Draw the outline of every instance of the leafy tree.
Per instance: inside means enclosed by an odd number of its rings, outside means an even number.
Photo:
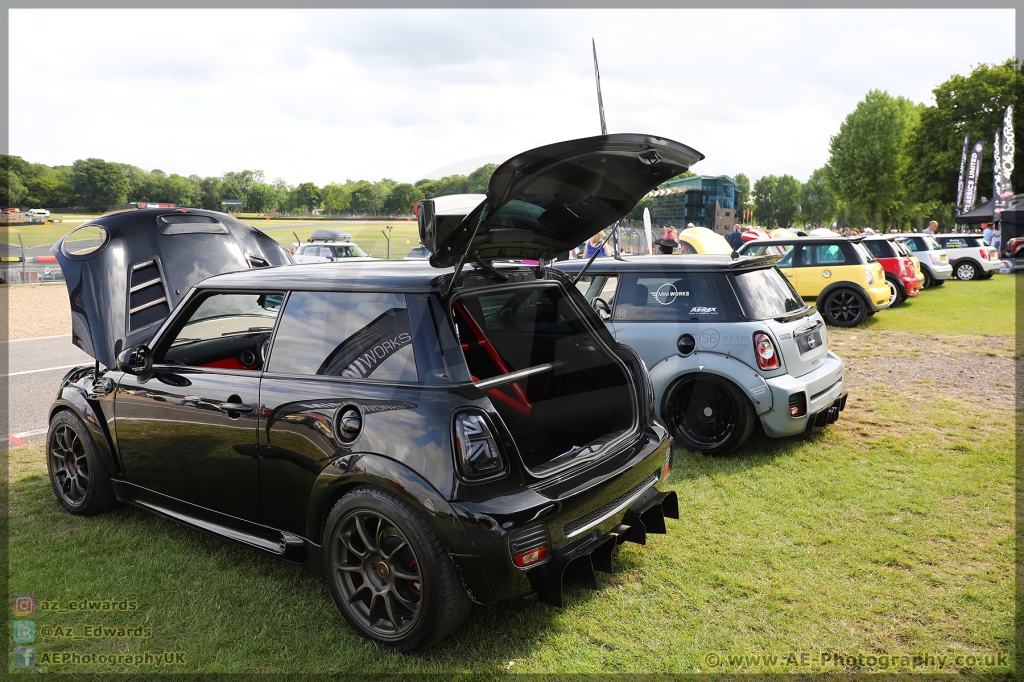
[[[384,204],[393,182],[386,179],[376,183],[365,181],[354,183],[351,198],[351,207],[355,212],[370,215],[378,215],[382,213]]]
[[[261,212],[267,212],[271,209],[276,207],[278,202],[278,193],[272,186],[265,183],[258,183],[251,188],[247,198],[247,207],[250,211]]]
[[[751,187],[749,178],[743,173],[737,173],[733,178],[736,190],[735,205],[735,210],[742,216],[743,212],[754,209],[751,200]]]
[[[71,184],[60,179],[54,175],[42,175],[30,179],[27,184],[27,195],[25,202],[34,207],[64,207],[71,206],[74,202],[74,189]]]
[[[294,188],[289,195],[289,203],[291,207],[306,210],[314,209],[319,207],[321,203],[321,191],[313,182],[305,182]]]
[[[800,193],[800,204],[802,218],[808,223],[816,225],[830,225],[838,213],[838,200],[827,184],[825,178],[825,168],[819,168],[814,171],[806,183],[801,186]]]
[[[489,163],[478,168],[467,176],[465,191],[467,193],[476,193],[481,194],[487,191],[489,180],[491,176],[497,168],[497,164]]]
[[[404,183],[393,186],[387,195],[384,204],[384,213],[396,215],[411,213],[416,202],[423,198],[423,192],[412,184]]]
[[[630,220],[642,220],[644,208],[648,208],[653,214],[655,202],[653,197],[644,196],[637,204],[625,217]]]
[[[347,184],[332,183],[325,186],[322,190],[322,198],[326,212],[333,214],[339,214],[350,208],[352,196],[352,188]]]
[[[872,228],[876,228],[879,211],[886,211],[899,198],[902,190],[899,174],[907,136],[919,112],[913,103],[903,97],[893,98],[885,91],[871,90],[842,123],[839,132],[830,139],[830,158],[826,168],[826,180],[830,188],[844,201],[867,206]]]
[[[469,184],[467,176],[459,175],[450,175],[437,180],[420,180],[415,184],[423,193],[425,198],[431,198],[455,194],[469,193]]]
[[[934,88],[935,105],[922,109],[919,122],[908,139],[907,151],[909,159],[907,181],[917,202],[930,203],[928,220],[940,213],[949,216],[955,203],[963,137],[968,133],[972,141],[980,139],[987,142],[981,173],[982,183],[989,183],[992,176],[992,146],[995,132],[1002,129],[1003,116],[1008,105],[1014,104],[1013,122],[1015,131],[1021,131],[1024,120],[1024,62],[1012,58],[1001,64],[980,64],[967,76],[956,75]],[[1011,182],[1016,189],[1024,186],[1024,156],[1018,143],[1015,147],[1014,166]]]
[[[28,191],[18,175],[15,171],[6,167],[0,167],[0,204],[6,207],[11,206],[17,207],[28,197]]]
[[[221,210],[221,191],[223,183],[221,179],[217,177],[208,177],[200,179],[196,176],[190,176],[197,182],[200,194],[200,198],[199,202],[201,207],[208,210]]]
[[[118,166],[96,158],[75,161],[72,167],[72,184],[79,201],[87,207],[100,211],[106,211],[112,206],[126,202],[130,184],[129,180]]]
[[[800,193],[801,183],[792,176],[785,174],[780,176],[770,175],[761,177],[754,183],[753,194],[755,217],[760,224],[769,228],[780,227],[789,227],[798,213],[797,209]]]

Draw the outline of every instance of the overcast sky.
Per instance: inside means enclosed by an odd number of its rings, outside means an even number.
[[[829,138],[870,88],[931,103],[931,89],[954,74],[968,74],[976,64],[1000,62],[1014,55],[1014,10],[322,10],[11,10],[10,15],[10,153],[53,166],[92,156],[180,174],[218,175],[228,170],[259,169],[292,184],[382,178],[410,181],[465,159],[501,158],[547,143],[599,134],[590,40],[596,38],[608,132],[652,133],[688,144],[707,156],[692,169],[703,174],[792,174],[802,181],[827,161]]]

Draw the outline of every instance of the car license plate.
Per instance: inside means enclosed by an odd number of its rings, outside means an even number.
[[[797,334],[795,338],[800,354],[802,355],[822,346],[822,341],[819,329],[814,329],[805,333]]]

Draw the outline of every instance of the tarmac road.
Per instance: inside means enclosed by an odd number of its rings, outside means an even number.
[[[71,367],[95,362],[92,358],[71,343],[71,334],[66,335],[2,341],[8,354],[8,363],[0,384],[7,393],[8,401],[7,441],[15,445],[36,443],[44,439],[47,426],[47,412],[54,399],[60,380]]]

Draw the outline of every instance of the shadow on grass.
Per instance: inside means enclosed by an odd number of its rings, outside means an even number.
[[[566,627],[558,621],[559,610],[527,598],[488,606],[475,605],[465,623],[443,643],[410,657],[390,653],[363,642],[337,609],[323,576],[129,505],[95,517],[68,516],[56,503],[47,478],[33,475],[11,483],[12,517],[11,551],[12,589],[26,590],[45,598],[67,593],[66,585],[75,585],[74,598],[102,598],[128,588],[144,609],[163,617],[164,646],[174,649],[185,645],[203,653],[218,645],[196,636],[195,623],[204,622],[206,607],[216,602],[220,611],[234,614],[226,619],[227,627],[236,627],[241,638],[252,627],[277,622],[299,623],[322,636],[290,637],[283,633],[281,646],[304,648],[300,657],[337,657],[337,652],[349,649],[363,658],[388,667],[425,671],[438,668],[472,670],[483,662],[528,657]],[[571,589],[564,594],[568,611],[600,599],[614,577],[598,574],[599,590]],[[615,553],[615,573],[634,571],[643,564],[633,553]],[[66,554],[69,543],[78,548],[71,560]],[[191,594],[190,601],[166,595]]]

